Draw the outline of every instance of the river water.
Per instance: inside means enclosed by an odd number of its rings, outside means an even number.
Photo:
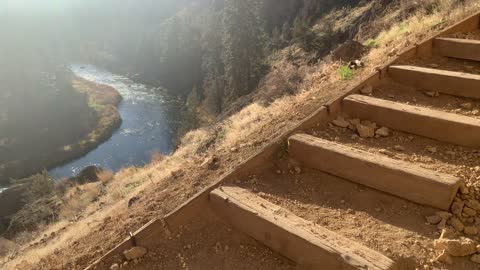
[[[68,177],[75,175],[87,166],[94,165],[110,170],[117,171],[123,167],[144,165],[149,162],[154,151],[169,155],[174,149],[174,138],[180,123],[180,115],[181,103],[179,99],[168,94],[165,89],[152,87],[137,83],[126,77],[115,74],[91,65],[72,65],[71,69],[78,76],[84,79],[114,87],[122,95],[123,99],[118,108],[119,112],[123,121],[121,127],[115,132],[111,138],[84,156],[67,164],[60,166],[49,171],[50,175],[55,178]]]

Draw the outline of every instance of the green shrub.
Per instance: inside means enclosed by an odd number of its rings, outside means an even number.
[[[340,68],[338,72],[342,80],[349,80],[353,78],[354,77],[354,73],[352,69],[351,69],[346,65],[345,65],[341,67]]]
[[[363,45],[370,48],[377,48],[378,46],[378,44],[376,40],[374,39],[367,39],[369,40],[365,41]]]

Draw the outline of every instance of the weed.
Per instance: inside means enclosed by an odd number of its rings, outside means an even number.
[[[342,80],[349,80],[353,78],[354,77],[354,73],[352,69],[351,69],[346,65],[342,65],[338,71],[338,72]]]
[[[378,48],[378,46],[379,46],[377,41],[374,39],[367,39],[369,40],[365,41],[363,45],[370,48]]]

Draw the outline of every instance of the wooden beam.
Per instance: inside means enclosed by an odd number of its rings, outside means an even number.
[[[378,270],[397,269],[393,261],[381,254],[333,232],[305,220],[284,209],[261,198],[247,190],[237,187],[221,187],[211,192],[210,197],[211,206],[215,213],[239,230],[249,235],[274,250],[298,263],[306,269],[312,269],[335,270],[339,269],[348,270],[358,270],[363,269]]]

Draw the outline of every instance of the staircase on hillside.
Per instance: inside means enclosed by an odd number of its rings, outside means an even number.
[[[475,101],[480,98],[480,67],[475,75],[467,65],[477,65],[476,61],[480,61],[480,41],[441,37],[434,40],[434,54],[431,59],[424,60],[415,59],[403,65],[396,64],[388,68],[388,74],[370,95],[353,94],[343,99],[342,112],[352,119],[368,120],[391,130],[409,134],[414,138],[428,138],[457,146],[476,148],[480,147],[480,117],[456,112],[448,112],[436,102],[435,97],[441,94],[446,103],[451,102],[456,103],[458,98]],[[236,186],[223,186],[210,193],[210,204],[215,212],[234,227],[244,232],[276,251],[310,269],[395,269],[399,268],[393,260],[375,251],[345,237],[299,217],[294,213],[260,197],[250,190]],[[305,167],[318,170],[416,203],[444,210],[449,209],[461,184],[461,179],[451,174],[424,168],[416,163],[365,150],[368,145],[360,149],[336,140],[305,134],[295,134],[288,139],[288,154]],[[353,138],[358,145],[364,144],[370,139]],[[388,95],[377,94],[377,87],[390,91]],[[427,65],[421,64],[423,60],[433,62]],[[401,92],[407,88],[411,92]],[[434,92],[429,96],[424,93]],[[397,100],[396,97],[406,97]]]

